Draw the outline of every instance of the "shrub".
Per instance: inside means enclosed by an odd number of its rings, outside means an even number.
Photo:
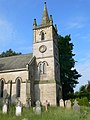
[[[84,97],[80,99],[80,98],[75,99],[79,102],[80,107],[81,106],[89,106],[89,103],[87,97]]]

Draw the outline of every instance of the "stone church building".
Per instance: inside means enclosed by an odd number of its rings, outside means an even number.
[[[49,105],[57,105],[57,102],[61,99],[61,95],[60,76],[60,69],[58,52],[57,41],[57,37],[58,37],[56,25],[54,27],[52,16],[49,17],[48,14],[46,3],[44,5],[44,9],[42,19],[42,21],[40,25],[37,25],[36,19],[34,19],[33,28],[33,53],[29,54],[25,54],[8,57],[0,58],[0,100],[7,98],[13,103],[18,99],[24,104],[26,104],[27,99],[31,99],[32,106],[38,99],[43,105],[46,100],[51,104]]]

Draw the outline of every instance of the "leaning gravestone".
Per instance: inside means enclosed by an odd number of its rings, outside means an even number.
[[[8,107],[6,103],[4,103],[2,110],[4,114],[7,114],[8,110]]]
[[[36,101],[36,105],[35,110],[34,110],[36,114],[41,114],[41,110],[40,101],[38,101],[40,100]]]
[[[60,105],[60,107],[64,107],[64,103],[63,99],[60,99],[59,103]]]
[[[80,106],[78,105],[78,101],[76,100],[74,101],[73,110],[76,112],[80,112]]]
[[[16,116],[21,116],[22,108],[21,102],[19,101],[16,106]]]
[[[66,108],[71,108],[71,101],[70,100],[66,100],[65,103]]]

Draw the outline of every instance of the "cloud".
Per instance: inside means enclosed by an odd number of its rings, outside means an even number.
[[[83,27],[83,23],[82,25],[79,21],[75,21],[68,23],[68,29],[77,28],[75,29],[82,28]]]
[[[81,36],[81,39],[86,41],[89,42],[90,42],[90,34],[86,34],[83,36]]]
[[[78,72],[83,76],[79,78],[79,84],[76,86],[75,91],[79,90],[79,89],[81,85],[84,85],[88,83],[88,80],[90,80],[90,55],[87,56],[87,57],[83,59],[83,61],[76,64],[76,68],[78,71]]]
[[[86,24],[88,20],[88,18],[84,17],[72,17],[74,18],[70,18],[67,22],[66,25],[66,29],[79,29],[85,27]]]
[[[8,44],[10,44],[11,41],[15,39],[15,31],[12,25],[11,26],[11,22],[10,24],[7,20],[3,19],[0,18],[0,45],[5,46]]]

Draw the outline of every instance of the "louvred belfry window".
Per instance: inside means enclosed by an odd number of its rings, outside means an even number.
[[[41,40],[44,40],[44,32],[42,30],[41,35]]]

